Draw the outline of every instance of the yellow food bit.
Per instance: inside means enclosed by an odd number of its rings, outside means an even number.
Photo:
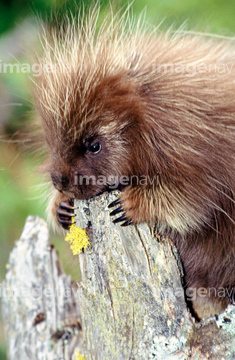
[[[85,230],[77,227],[76,224],[72,224],[69,231],[66,236],[64,240],[70,243],[70,247],[74,255],[81,253],[82,249],[86,249],[90,243],[89,243],[88,239],[89,241],[88,235],[87,235]]]
[[[76,356],[75,360],[85,360],[85,356],[84,355],[80,355],[78,351],[76,352]]]

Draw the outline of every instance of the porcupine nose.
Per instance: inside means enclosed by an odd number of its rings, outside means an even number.
[[[54,186],[57,190],[61,192],[67,190],[68,190],[69,181],[67,177],[65,175],[61,174],[51,174],[51,176],[52,182]]]

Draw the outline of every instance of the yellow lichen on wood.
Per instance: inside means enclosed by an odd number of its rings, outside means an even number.
[[[65,241],[69,242],[70,246],[71,249],[74,255],[81,253],[82,249],[86,249],[90,243],[89,244],[89,240],[88,235],[87,235],[85,230],[80,228],[75,225],[77,224],[72,224],[69,231],[66,236],[65,239]]]
[[[76,352],[76,356],[75,360],[86,360],[84,355],[80,355],[78,351]]]

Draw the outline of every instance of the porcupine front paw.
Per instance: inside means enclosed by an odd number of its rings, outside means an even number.
[[[127,226],[131,224],[132,222],[132,220],[128,220],[125,214],[125,212],[123,208],[120,204],[120,199],[118,198],[110,204],[109,205],[108,207],[111,208],[117,206],[115,205],[120,205],[110,213],[110,216],[113,217],[118,214],[122,215],[121,216],[111,220],[115,223],[122,222],[121,226]]]
[[[69,230],[70,227],[74,222],[72,218],[75,216],[74,212],[75,208],[73,205],[73,200],[68,200],[66,201],[61,202],[60,201],[59,208],[57,211],[58,220],[61,225],[65,230]]]
[[[119,197],[119,198],[112,202],[108,207],[110,208],[117,207],[109,214],[112,218],[113,223],[122,223],[119,225],[123,226],[127,226],[133,223],[133,219],[134,214],[132,210],[132,205],[129,200],[128,195],[128,193],[124,191]],[[121,215],[117,217],[116,216],[117,214]]]
[[[119,196],[118,198],[109,205],[109,208],[116,207],[110,214],[111,217],[115,216],[113,222],[116,223],[122,222],[121,226],[127,226],[131,224],[139,224],[145,222],[150,222],[157,218],[156,207],[152,196],[151,195],[151,191],[147,188],[134,187],[130,186],[125,189]],[[116,217],[117,214],[120,214],[120,216]]]

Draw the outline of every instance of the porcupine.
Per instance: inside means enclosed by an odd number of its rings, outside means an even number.
[[[73,199],[86,199],[111,190],[112,179],[120,179],[125,175],[125,185],[120,180],[117,185],[121,196],[109,206],[116,207],[110,214],[116,223],[126,226],[143,222],[155,223],[159,232],[170,236],[179,251],[185,274],[185,285],[190,289],[215,289],[212,294],[197,295],[191,302],[196,317],[201,318],[221,312],[233,299],[233,291],[235,284],[235,155],[234,151],[235,137],[235,86],[234,49],[231,41],[205,35],[147,29],[142,20],[136,23],[127,16],[107,16],[98,28],[97,23],[99,17],[97,9],[90,12],[85,22],[82,17],[65,20],[60,29],[45,30],[41,38],[42,50],[39,57],[42,73],[35,81],[34,96],[42,130],[42,136],[48,152],[46,167],[51,177],[54,187],[49,206],[49,214],[66,229],[72,224]],[[107,179],[102,181],[83,181],[89,177]],[[226,290],[224,296],[217,296],[217,292],[222,289]],[[139,179],[144,176],[149,180],[142,184]],[[79,184],[75,183],[75,176],[83,179]]]

